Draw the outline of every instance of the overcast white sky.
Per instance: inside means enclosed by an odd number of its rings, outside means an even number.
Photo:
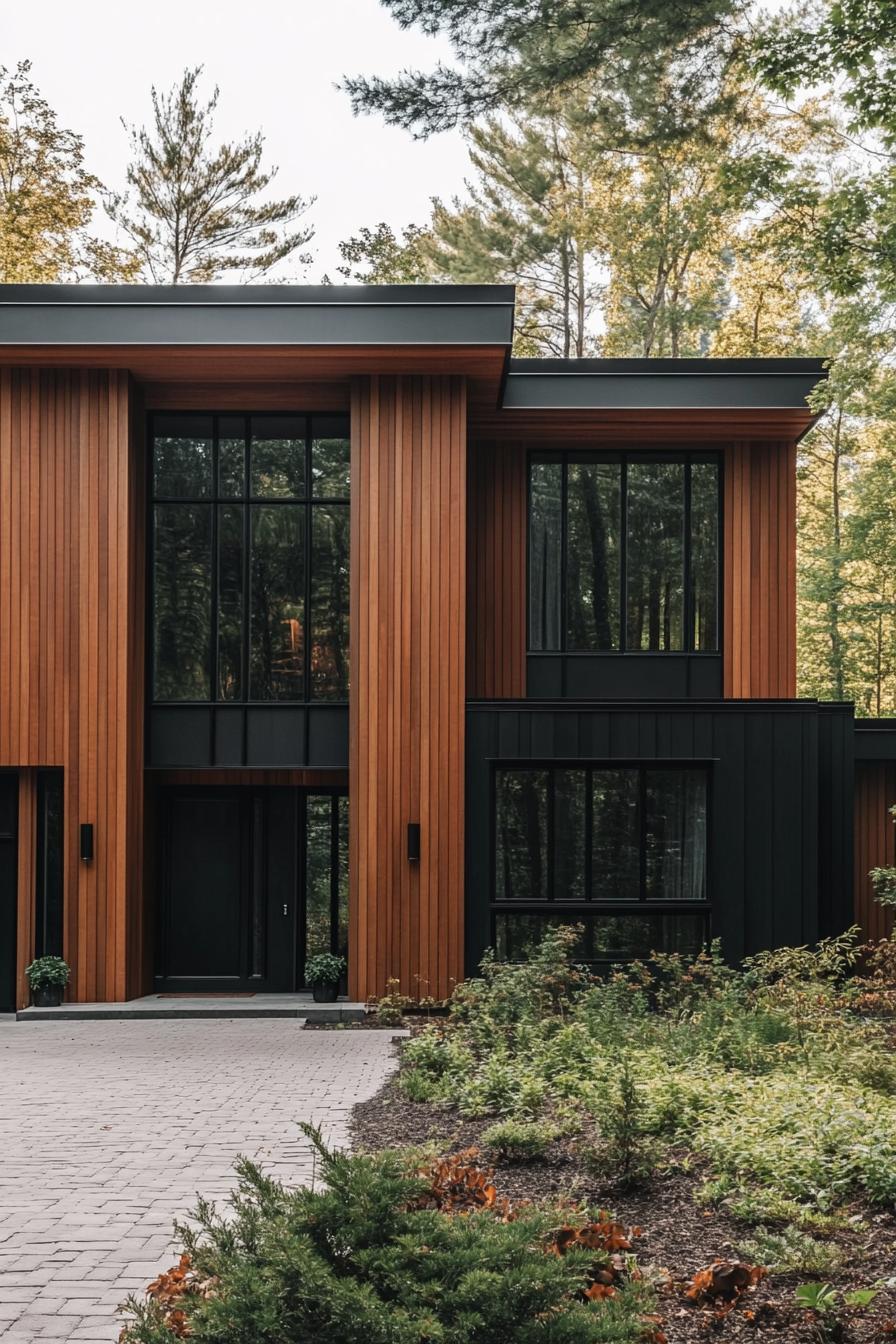
[[[65,125],[84,136],[88,166],[108,187],[122,187],[128,145],[119,118],[139,123],[149,119],[149,86],[168,87],[187,65],[204,64],[209,88],[216,82],[222,89],[217,124],[223,139],[260,128],[266,136],[267,161],[279,164],[278,185],[283,195],[295,190],[318,198],[308,217],[315,226],[314,263],[304,278],[314,283],[327,269],[336,280],[337,242],[365,226],[385,219],[395,227],[427,218],[430,196],[461,193],[468,159],[460,136],[452,132],[422,143],[372,117],[352,118],[347,97],[333,86],[345,73],[394,73],[405,67],[430,67],[440,58],[450,60],[450,48],[440,41],[401,31],[377,0],[254,0],[249,4],[224,0],[151,0],[147,5],[125,0],[33,0],[27,5],[4,4],[0,28],[0,63],[10,67],[23,58],[32,59],[34,80]]]

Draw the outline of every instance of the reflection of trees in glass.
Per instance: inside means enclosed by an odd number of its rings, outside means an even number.
[[[217,697],[222,701],[239,700],[242,694],[243,574],[243,531],[244,509],[242,505],[219,506],[218,523],[218,624]]]
[[[567,502],[567,649],[583,651],[601,651],[619,649],[619,582],[620,485],[621,467],[618,463],[591,464],[571,463],[568,469]]]
[[[704,772],[674,770],[651,770],[646,772],[646,893],[649,899],[680,900],[705,900],[706,850],[706,778]]]
[[[535,651],[560,649],[561,645],[562,482],[563,464],[557,461],[548,463],[532,462],[530,474],[529,550],[529,646]]]
[[[639,773],[635,768],[592,771],[592,893],[595,899],[619,900],[638,899],[640,892],[640,860]]]
[[[306,908],[306,957],[331,950],[331,907],[332,801],[329,796],[310,795],[305,799],[306,813],[306,886],[305,890]]]
[[[153,481],[156,497],[177,496],[179,509],[189,508],[188,500],[209,500],[208,510],[194,503],[192,513],[168,513],[160,500],[156,505],[159,550],[154,559],[154,699],[238,700],[347,699],[349,671],[349,506],[350,443],[347,416],[164,414],[153,417]],[[249,504],[247,492],[278,503]]]
[[[306,956],[333,950],[348,960],[348,835],[349,815],[347,798],[327,795],[308,795],[303,802],[306,810],[305,851],[305,940]]]
[[[305,494],[305,437],[304,419],[299,417],[260,417],[252,420],[252,434],[250,450],[250,482],[252,497],[277,498],[302,498]]]
[[[348,698],[349,604],[349,509],[347,505],[319,505],[312,509],[313,522],[311,568],[311,676],[312,694],[317,698]]]
[[[496,774],[496,899],[571,902],[594,900],[607,903],[643,900],[698,901],[706,900],[707,826],[707,771],[695,768],[656,768],[608,766],[603,768],[501,769]]]
[[[343,420],[331,421],[324,417],[314,417],[312,423],[312,489],[315,496],[322,498],[348,498],[350,487],[350,442],[347,425]]]
[[[529,950],[538,943],[548,929],[566,923],[583,924],[583,934],[572,953],[573,958],[585,961],[619,961],[636,958],[644,959],[655,951],[677,952],[689,956],[698,952],[706,937],[705,918],[698,914],[576,914],[496,913],[495,918],[496,955],[502,960],[523,961]]]
[[[554,835],[553,840],[554,898],[558,900],[585,900],[586,793],[587,776],[583,770],[556,770],[554,774]]]
[[[211,585],[211,505],[157,504],[154,513],[153,605],[154,609],[154,695],[157,700],[206,700],[210,698]]]
[[[627,517],[627,648],[634,650],[669,651],[683,648],[684,534],[684,465],[675,462],[632,463],[628,467]]]
[[[719,509],[718,469],[715,463],[698,463],[691,466],[691,591],[693,630],[693,648],[698,651],[715,651],[718,647],[718,613],[717,590]]]
[[[304,509],[300,506],[252,506],[250,696],[254,700],[297,699],[303,696],[304,586]]]
[[[496,857],[497,897],[507,899],[546,899],[548,895],[547,866],[547,801],[548,773],[544,771],[500,771],[497,778],[498,802],[497,853]]]

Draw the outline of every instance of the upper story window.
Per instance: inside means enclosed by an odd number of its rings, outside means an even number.
[[[151,569],[152,697],[155,702],[345,700],[348,695],[349,586],[349,427],[345,416],[156,414],[151,421]]]
[[[534,652],[717,652],[719,636],[719,537],[720,487],[718,459],[714,456],[570,453],[532,456],[529,469],[529,649]]]

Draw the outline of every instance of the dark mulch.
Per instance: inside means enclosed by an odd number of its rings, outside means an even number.
[[[529,1163],[496,1165],[495,1183],[500,1193],[516,1201],[528,1199],[568,1199],[594,1207],[610,1208],[624,1224],[642,1229],[636,1244],[639,1264],[650,1274],[673,1281],[660,1295],[664,1331],[670,1344],[687,1344],[716,1339],[728,1344],[767,1340],[783,1344],[818,1344],[820,1338],[806,1312],[794,1307],[794,1289],[813,1276],[776,1274],[767,1278],[723,1319],[687,1303],[681,1288],[696,1272],[717,1258],[740,1258],[742,1243],[751,1241],[755,1231],[722,1210],[700,1208],[693,1197],[703,1178],[701,1171],[676,1171],[658,1176],[636,1190],[622,1190],[589,1174],[570,1142],[557,1141],[543,1159]],[[452,1108],[439,1108],[406,1100],[393,1078],[376,1096],[354,1108],[351,1132],[355,1146],[369,1150],[434,1144],[441,1153],[478,1145],[480,1135],[493,1121],[467,1121]],[[841,1291],[868,1286],[896,1276],[896,1218],[857,1209],[864,1216],[862,1229],[848,1226],[835,1238],[842,1248],[844,1268],[830,1278]],[[831,1344],[896,1344],[896,1290],[884,1289],[866,1312],[844,1314],[844,1333],[831,1337]]]

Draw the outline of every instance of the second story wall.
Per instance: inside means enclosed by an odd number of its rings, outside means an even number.
[[[670,653],[604,655],[623,662],[621,676],[612,661],[613,685],[600,686],[598,669],[588,694],[597,699],[670,697],[787,699],[796,696],[796,451],[794,442],[774,440],[738,441],[718,446],[722,477],[719,567],[721,681],[717,680],[719,659]],[[501,440],[471,442],[468,465],[467,607],[467,696],[471,699],[512,699],[538,695],[531,657],[527,655],[527,561],[529,444]],[[658,690],[644,689],[646,669]],[[539,655],[538,676],[551,656]],[[544,442],[536,450],[557,448],[558,444]]]

